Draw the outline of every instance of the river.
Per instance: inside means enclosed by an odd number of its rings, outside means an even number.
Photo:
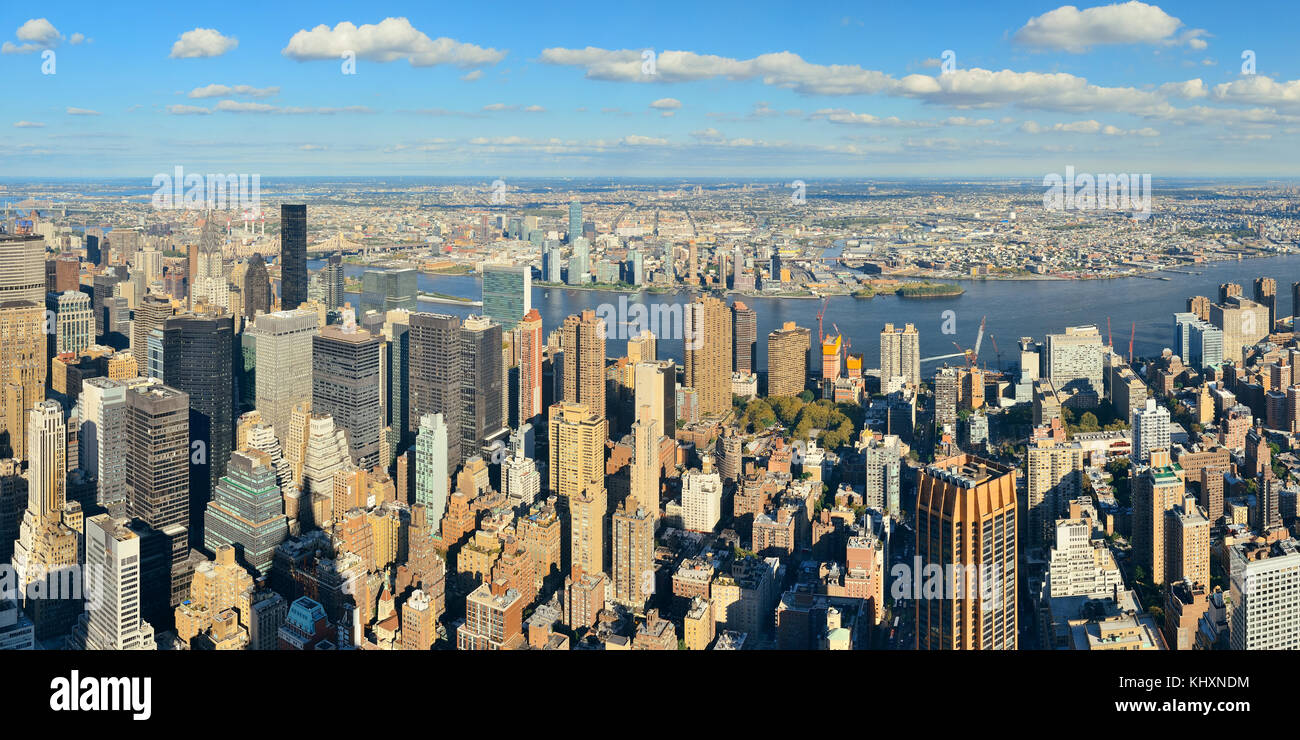
[[[1186,310],[1186,298],[1199,294],[1217,301],[1218,285],[1227,282],[1240,283],[1247,298],[1253,295],[1253,279],[1270,276],[1278,282],[1278,317],[1292,314],[1291,283],[1300,280],[1300,255],[1281,256],[1218,262],[1184,268],[1200,275],[1165,273],[1166,280],[1134,277],[1104,280],[961,281],[966,292],[958,297],[907,299],[889,295],[864,300],[842,295],[830,298],[824,322],[827,333],[835,324],[851,343],[851,351],[863,353],[865,368],[879,367],[879,332],[886,322],[917,325],[923,358],[955,353],[954,340],[966,350],[974,346],[981,317],[986,317],[986,334],[980,351],[981,365],[998,366],[992,340],[1002,353],[1001,367],[1011,367],[1017,360],[1017,339],[1025,335],[1042,341],[1047,333],[1059,333],[1067,326],[1097,324],[1105,339],[1107,316],[1111,321],[1114,345],[1126,353],[1130,330],[1136,321],[1134,349],[1138,356],[1151,356],[1172,345],[1172,313]],[[690,301],[689,292],[629,295],[611,292],[534,287],[532,304],[541,313],[546,334],[558,328],[566,316],[605,304],[617,306],[622,295],[632,304],[683,303]],[[758,365],[766,369],[766,336],[788,320],[815,331],[820,299],[740,297],[758,313]],[[418,290],[481,299],[481,280],[476,276],[419,274]],[[479,309],[421,301],[422,310],[466,316]],[[659,355],[682,361],[683,342],[680,338],[660,340]],[[607,340],[607,354],[612,357],[625,353],[626,337]],[[942,334],[945,310],[955,313],[956,335]],[[346,276],[359,279],[365,267],[346,264]],[[323,261],[309,261],[310,270],[319,269]],[[927,363],[927,375],[938,364]]]

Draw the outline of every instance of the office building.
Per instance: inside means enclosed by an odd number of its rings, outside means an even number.
[[[191,450],[189,499],[190,517],[186,525],[194,533],[201,532],[203,512],[217,482],[224,474],[233,444],[234,388],[232,355],[234,346],[233,317],[228,315],[218,317],[183,315],[167,318],[163,326],[164,384],[188,396],[190,446]]]
[[[945,585],[944,598],[916,598],[916,648],[932,650],[979,650],[1016,649],[1018,637],[1017,566],[1017,508],[1014,470],[978,457],[964,454],[938,460],[919,473],[916,524],[916,557],[922,570],[931,565],[961,574],[961,578]]]
[[[563,354],[562,380],[563,384],[562,401],[583,404],[599,417],[606,417],[605,398],[605,341],[607,328],[603,319],[599,318],[594,311],[587,310],[578,315],[571,315],[566,318],[561,329],[561,347]]]
[[[269,575],[274,549],[288,537],[288,522],[284,512],[283,496],[270,455],[256,450],[233,452],[227,467],[227,472],[218,483],[211,502],[207,506],[204,527],[205,547],[214,553],[224,546],[233,546],[240,560],[256,575]]]
[[[87,609],[78,632],[84,632],[83,649],[100,650],[156,650],[153,627],[141,617],[142,577],[140,539],[127,525],[127,520],[113,518],[107,514],[100,514],[85,520],[87,571],[95,575],[87,580]]]
[[[51,355],[68,353],[80,354],[93,343],[94,324],[90,296],[79,291],[69,291],[62,293],[48,293],[46,299],[46,311],[53,312],[54,332],[49,339]]]
[[[1234,650],[1300,650],[1300,544],[1294,538],[1270,543],[1260,539],[1235,544],[1228,548],[1231,603],[1228,619],[1230,648]]]
[[[440,413],[450,432],[448,439],[448,459],[451,466],[458,467],[462,460],[461,434],[463,409],[462,390],[463,373],[461,319],[452,315],[424,313],[410,314],[410,369],[409,386],[410,408],[409,421],[413,426],[412,432],[418,432],[421,419],[427,414]]]
[[[543,330],[541,317],[537,309],[530,309],[514,329],[514,342],[518,355],[518,406],[517,413],[518,425],[540,421],[543,407],[542,398]]]
[[[531,295],[532,269],[526,265],[518,266],[484,265],[482,272],[482,291],[483,315],[500,325],[506,331],[513,329],[520,320],[532,310]]]
[[[379,339],[364,329],[347,324],[326,326],[312,337],[311,361],[312,365],[312,408],[315,413],[332,415],[335,424],[347,430],[350,458],[356,466],[368,470],[380,463],[380,439],[383,427],[381,396],[381,351]]]
[[[82,390],[77,403],[76,417],[81,425],[78,440],[79,465],[89,479],[96,481],[96,502],[107,509],[120,510],[127,498],[126,479],[127,440],[126,431],[127,410],[126,401],[127,385],[123,382],[100,377],[83,380]]]
[[[490,440],[500,435],[506,427],[503,387],[504,378],[502,344],[502,326],[484,317],[470,316],[463,321],[460,328],[461,350],[460,386],[462,394],[460,436],[462,461],[482,453]]]
[[[442,517],[446,510],[449,494],[451,464],[449,457],[449,430],[441,413],[429,413],[421,418],[414,448],[415,464],[415,485],[414,504],[423,506],[432,532],[440,529]]]
[[[291,413],[296,405],[312,400],[312,368],[313,337],[319,329],[319,321],[316,313],[309,308],[269,313],[258,317],[249,332],[255,336],[256,347],[255,384],[256,407],[261,413],[264,420],[273,425],[282,445],[286,444]]]
[[[281,276],[281,307],[287,310],[297,309],[300,305],[308,300],[307,291],[308,274],[307,265],[307,208],[305,204],[281,204],[280,258]]]

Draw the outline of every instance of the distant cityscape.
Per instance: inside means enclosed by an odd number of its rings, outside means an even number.
[[[1096,211],[1063,218],[1002,187],[904,183],[841,187],[829,204],[792,202],[777,184],[604,185],[492,205],[471,185],[442,185],[400,198],[397,185],[339,204],[324,181],[313,198],[260,211],[157,210],[126,200],[34,191],[7,205],[0,243],[0,328],[7,340],[0,425],[0,538],[18,586],[6,593],[3,645],[62,649],[1240,649],[1297,647],[1300,618],[1291,587],[1261,598],[1251,585],[1300,564],[1295,536],[1300,388],[1290,372],[1300,348],[1269,276],[1165,307],[1168,350],[1141,358],[1108,327],[1073,326],[1003,344],[993,368],[982,322],[971,347],[923,358],[921,332],[953,334],[933,319],[970,284],[1194,275],[1211,263],[1296,252],[1295,192],[1210,185],[1184,191],[1176,206],[1155,198],[1152,217]],[[831,295],[868,303],[892,292],[915,300],[893,321],[854,337],[823,321]],[[816,326],[789,321],[760,338],[754,298],[812,297]],[[604,292],[607,302],[545,325],[533,296],[547,290]],[[420,291],[416,281],[435,275],[474,281],[478,296]],[[659,351],[666,340],[681,340],[680,361]],[[853,344],[879,346],[873,368]],[[606,339],[623,339],[626,354],[610,354]],[[1300,282],[1280,289],[1300,306]]]
[[[613,3],[376,8],[331,2],[222,6],[223,13],[142,0],[123,11],[63,3],[0,7],[0,72],[6,81],[0,164],[0,650],[30,651],[36,667],[7,670],[13,703],[55,713],[112,711],[141,720],[177,710],[193,725],[195,697],[222,695],[284,652],[369,651],[382,683],[412,651],[598,651],[732,651],[771,654],[831,651],[1018,651],[1014,697],[1105,722],[1109,713],[1248,713],[1262,683],[1237,658],[1204,663],[1192,651],[1300,650],[1300,147],[1300,69],[1286,4],[1160,6],[1135,0],[1081,7],[1016,0],[986,5]],[[932,657],[861,680],[800,666],[786,672],[840,709],[856,687],[892,714],[986,715],[1011,684],[983,681],[934,701],[915,686],[997,670],[972,656]],[[779,685],[728,663],[700,709],[745,705],[721,693]],[[462,654],[495,677],[479,683],[458,663],[434,689],[506,685],[517,672]],[[245,699],[291,722],[340,713]],[[199,654],[173,666],[167,652],[264,651],[208,667]],[[1186,651],[1180,656],[1064,657],[1080,651]],[[1032,674],[1075,678],[1065,711],[1059,682],[1025,680]]]

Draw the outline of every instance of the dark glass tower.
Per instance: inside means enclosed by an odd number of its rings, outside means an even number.
[[[332,415],[335,423],[347,430],[349,453],[355,465],[368,470],[378,464],[382,428],[380,388],[380,344],[378,339],[363,329],[349,330],[332,324],[313,336],[312,412]]]
[[[457,465],[461,459],[461,437],[462,399],[461,318],[451,315],[427,313],[415,313],[410,316],[410,354],[408,431],[415,435],[419,430],[419,420],[424,414],[441,413],[448,428],[448,460]]]
[[[215,485],[225,473],[233,443],[233,415],[235,399],[233,377],[233,321],[231,316],[215,317],[184,315],[167,318],[163,325],[164,383],[189,395],[190,465],[189,527],[191,532],[203,532],[203,514]]]
[[[296,308],[302,303],[308,300],[308,282],[306,238],[307,226],[307,212],[305,204],[281,204],[281,307],[287,310]]]
[[[504,426],[502,385],[503,381],[502,332],[501,325],[486,318],[470,316],[461,325],[461,389],[462,394],[461,453],[463,460],[480,453],[487,440],[501,431]]]

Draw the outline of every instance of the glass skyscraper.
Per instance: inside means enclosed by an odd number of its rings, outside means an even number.
[[[527,266],[490,266],[483,267],[483,286],[482,290],[483,314],[499,324],[507,331],[513,328],[531,308],[531,268]]]
[[[399,310],[416,311],[418,295],[417,279],[418,273],[414,268],[382,270],[368,270],[363,274],[362,285],[361,308],[359,315],[363,315],[368,311],[373,310],[382,314],[390,310]]]
[[[577,239],[582,237],[582,207],[580,202],[573,200],[569,206],[569,215],[568,238],[569,243],[572,244]]]
[[[306,223],[307,217],[305,204],[281,204],[281,305],[286,309],[293,309],[308,300],[307,289],[308,276],[307,265]]]

